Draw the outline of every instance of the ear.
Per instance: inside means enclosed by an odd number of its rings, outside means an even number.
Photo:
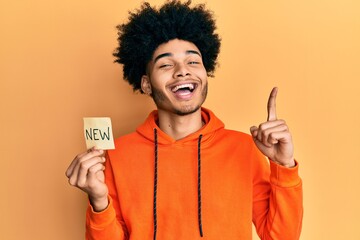
[[[143,75],[141,79],[141,88],[144,93],[148,95],[151,95],[152,92],[151,87],[150,80],[148,76],[147,75]]]

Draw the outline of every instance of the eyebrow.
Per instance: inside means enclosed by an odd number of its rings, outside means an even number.
[[[166,57],[170,57],[174,55],[171,53],[164,53],[162,54],[161,54],[156,57],[155,56],[154,63],[155,63],[161,58]],[[186,55],[191,54],[195,54],[200,56],[201,58],[201,54],[197,51],[193,50],[187,50],[185,53]]]

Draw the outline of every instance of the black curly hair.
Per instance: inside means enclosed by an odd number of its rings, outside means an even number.
[[[131,84],[134,91],[139,90],[142,94],[141,85],[141,77],[146,74],[146,66],[151,59],[154,52],[159,45],[167,42],[173,39],[179,39],[191,42],[196,45],[202,54],[203,62],[205,68],[208,76],[213,76],[220,47],[220,37],[215,32],[216,27],[212,12],[205,9],[205,4],[200,4],[190,8],[191,0],[183,3],[179,0],[172,0],[167,2],[158,9],[152,8],[148,2],[142,3],[141,8],[133,12],[129,12],[129,23],[117,25],[119,46],[113,54],[116,58],[115,62],[123,64],[123,78]]]

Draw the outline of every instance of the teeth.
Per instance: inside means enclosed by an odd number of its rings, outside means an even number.
[[[185,84],[179,85],[178,85],[171,89],[173,91],[171,92],[176,92],[178,90],[182,88],[190,88],[188,89],[193,90],[195,88],[194,84],[190,83]]]

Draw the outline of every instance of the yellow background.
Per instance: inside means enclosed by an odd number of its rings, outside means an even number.
[[[68,185],[64,172],[75,155],[85,149],[82,117],[107,116],[112,118],[115,137],[133,131],[154,107],[150,98],[133,93],[129,85],[122,80],[121,66],[113,63],[112,53],[116,46],[117,35],[115,26],[127,19],[127,12],[139,6],[140,1],[122,1],[66,0],[60,1],[38,0],[0,1],[0,118],[1,148],[0,193],[0,239],[13,240],[33,239],[38,240],[71,240],[83,239],[86,195]],[[266,101],[272,86],[279,86],[278,116],[287,120],[292,131],[304,186],[304,202],[305,212],[301,239],[307,240],[322,239],[360,239],[360,173],[360,118],[360,2],[353,0],[305,0],[301,1],[269,0],[207,0],[208,7],[215,12],[222,44],[218,68],[214,78],[210,79],[209,94],[205,106],[212,109],[225,123],[227,127],[247,132],[250,126],[264,121],[266,117]],[[163,1],[151,1],[156,4]]]

